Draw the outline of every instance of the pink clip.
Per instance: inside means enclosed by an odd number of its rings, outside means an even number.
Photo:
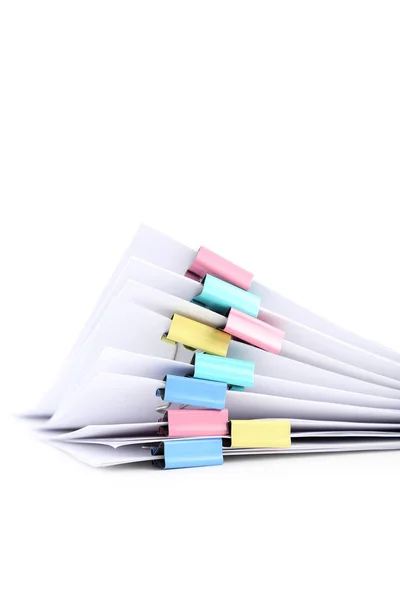
[[[212,275],[222,280],[232,284],[245,290],[249,289],[253,278],[253,274],[218,255],[204,247],[200,247],[194,262],[189,268],[187,275],[188,277],[192,273],[196,274],[202,280],[207,274]]]
[[[282,343],[285,335],[283,331],[236,309],[231,308],[224,331],[229,334],[252,345],[275,354],[280,354],[282,347]]]
[[[176,410],[168,410],[168,435],[171,437],[176,437],[217,436],[228,435],[228,409],[216,410],[192,410],[178,409]]]

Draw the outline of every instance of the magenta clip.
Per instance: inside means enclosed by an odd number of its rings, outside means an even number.
[[[228,314],[227,321],[224,331],[236,338],[257,347],[268,351],[275,354],[280,354],[285,333],[283,331],[269,324],[259,320],[249,315],[232,308]]]
[[[189,268],[187,276],[193,278],[194,273],[201,281],[208,274],[216,277],[222,280],[245,290],[249,290],[253,278],[253,274],[218,255],[204,247],[200,247],[194,262]]]
[[[168,437],[199,437],[224,436],[229,434],[228,421],[228,409],[218,410],[195,410],[176,409],[167,411]]]

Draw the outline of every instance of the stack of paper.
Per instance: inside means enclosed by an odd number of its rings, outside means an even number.
[[[44,427],[50,442],[82,461],[96,467],[147,460],[165,468],[221,464],[226,456],[400,449],[400,354],[345,330],[312,313],[254,280],[252,274],[204,248],[193,250],[146,226],[142,226],[119,264],[69,355],[55,384],[42,401],[37,413],[47,420]]]

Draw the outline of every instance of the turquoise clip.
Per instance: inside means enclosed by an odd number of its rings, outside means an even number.
[[[222,438],[199,438],[197,439],[165,440],[156,447],[151,450],[154,457],[153,464],[164,469],[169,469],[208,466],[220,465],[223,464],[222,444]]]
[[[167,375],[163,399],[165,402],[183,404],[187,405],[220,410],[225,408],[225,402],[227,387],[226,383],[205,380],[171,375]]]
[[[193,299],[194,303],[202,305],[220,314],[227,314],[230,308],[235,308],[254,317],[258,316],[261,302],[261,298],[236,286],[221,280],[211,275],[205,276],[202,293]]]
[[[194,377],[199,379],[223,382],[232,387],[231,389],[237,389],[250,388],[254,386],[254,377],[255,365],[253,362],[223,357],[199,353],[195,353]]]

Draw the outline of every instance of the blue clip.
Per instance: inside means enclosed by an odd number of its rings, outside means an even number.
[[[200,353],[195,353],[194,377],[199,379],[223,382],[231,386],[235,386],[235,389],[248,387],[249,388],[254,386],[254,377],[255,365],[253,362],[223,357]]]
[[[225,402],[227,387],[225,383],[211,381],[207,381],[199,379],[170,375],[167,374],[163,400],[169,403],[187,404],[188,405],[220,410],[225,408]]]
[[[169,469],[195,467],[219,465],[223,464],[222,443],[222,438],[199,438],[195,439],[167,440],[162,442],[156,447],[151,450],[154,459],[153,464],[164,469]]]
[[[214,311],[221,314],[227,314],[230,308],[235,308],[252,316],[257,318],[259,311],[261,302],[261,298],[236,286],[221,280],[211,275],[207,275],[204,281],[203,290],[198,296],[193,299],[193,302],[205,306]]]

